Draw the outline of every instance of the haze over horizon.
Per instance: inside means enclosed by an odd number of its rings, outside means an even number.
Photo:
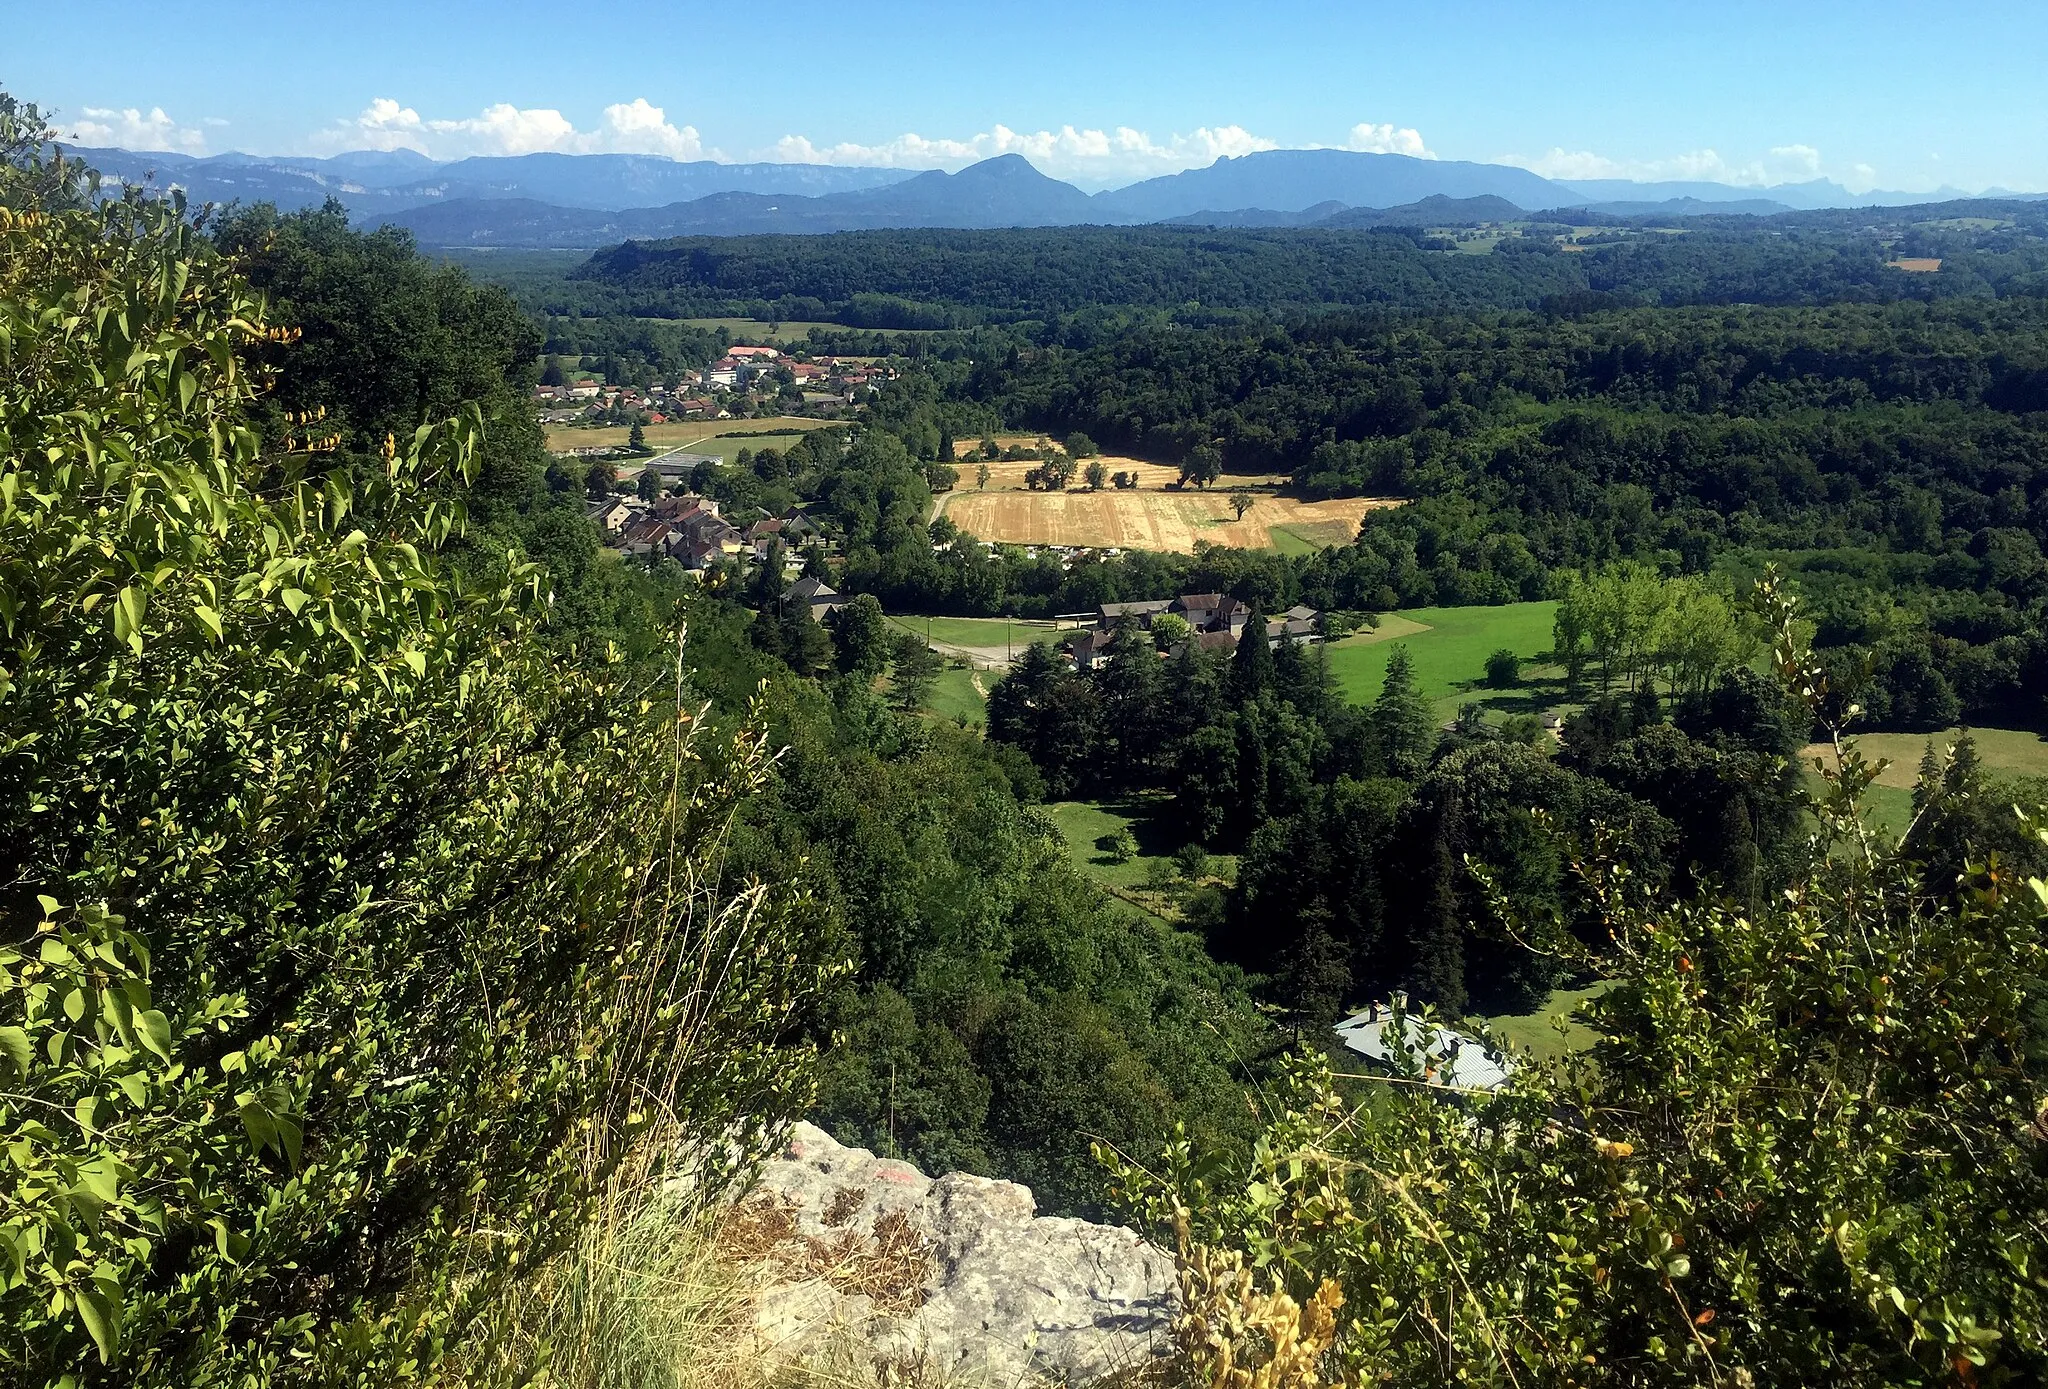
[[[1247,19],[1209,0],[1181,6],[1122,5],[1112,14],[1058,0],[1028,13],[973,16],[920,0],[879,14],[751,29],[715,7],[625,0],[585,13],[521,2],[490,7],[351,4],[310,64],[299,37],[326,2],[279,12],[241,0],[205,5],[206,25],[127,0],[18,15],[8,81],[42,94],[77,143],[199,155],[236,151],[272,156],[411,149],[438,160],[542,151],[643,153],[688,159],[956,169],[1000,153],[1021,153],[1045,173],[1093,191],[1271,148],[1339,148],[1514,165],[1554,179],[1702,180],[1755,188],[1829,178],[1851,190],[2048,189],[2048,13],[1977,2],[1948,7],[1939,26],[1903,3],[1770,7],[1746,1],[1678,17],[1599,0],[1576,7],[1569,21],[1500,4],[1467,5],[1454,17],[1364,3],[1336,15],[1284,0]]]

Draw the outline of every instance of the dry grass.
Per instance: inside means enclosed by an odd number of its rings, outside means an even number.
[[[1922,257],[1909,257],[1897,259],[1887,262],[1890,267],[1908,273],[1934,273],[1939,271],[1943,263],[1940,258]]]
[[[851,1225],[864,1197],[856,1188],[838,1191],[824,1222],[835,1231],[830,1237],[803,1234],[795,1208],[785,1197],[762,1195],[740,1204],[723,1222],[716,1241],[721,1256],[737,1266],[770,1267],[781,1281],[817,1278],[843,1294],[867,1296],[879,1310],[900,1314],[916,1310],[926,1300],[925,1284],[933,1269],[932,1246],[919,1235],[902,1212],[885,1212],[867,1230]]]
[[[1275,530],[1310,545],[1349,544],[1368,510],[1400,505],[1395,500],[1359,498],[1311,502],[1264,492],[1241,518],[1236,518],[1226,490],[1169,490],[1148,484],[1132,490],[1037,492],[997,487],[992,475],[990,491],[957,490],[941,500],[941,509],[959,528],[983,539],[1006,543],[1120,548],[1190,553],[1198,539],[1242,549],[1276,548]],[[1173,480],[1176,471],[1146,464]]]

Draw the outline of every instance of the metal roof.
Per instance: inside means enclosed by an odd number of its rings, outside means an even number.
[[[1397,1051],[1406,1055],[1429,1082],[1455,1089],[1490,1091],[1503,1087],[1514,1068],[1514,1062],[1475,1039],[1434,1023],[1426,1029],[1417,1017],[1387,1005],[1378,1005],[1338,1023],[1335,1030],[1346,1047],[1376,1065],[1406,1069],[1409,1063],[1397,1059]]]

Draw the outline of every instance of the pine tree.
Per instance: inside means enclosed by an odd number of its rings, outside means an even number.
[[[802,601],[792,601],[783,605],[782,623],[783,659],[798,675],[813,675],[823,672],[833,661],[834,649],[830,636],[813,617],[809,604]]]
[[[1298,1037],[1322,1035],[1337,1021],[1353,983],[1348,950],[1334,934],[1332,914],[1327,903],[1320,897],[1302,907],[1297,920],[1300,933],[1283,956],[1277,982],[1279,998]]]
[[[1248,835],[1267,820],[1269,768],[1264,729],[1256,705],[1248,704],[1241,709],[1237,720],[1235,781],[1237,790],[1237,800],[1234,808],[1237,830],[1240,835]]]
[[[1275,663],[1263,616],[1257,608],[1252,607],[1238,642],[1232,664],[1231,679],[1232,693],[1239,702],[1251,701],[1275,685]]]
[[[1422,909],[1411,933],[1404,984],[1417,1001],[1432,1003],[1448,1015],[1462,1015],[1466,1005],[1463,929],[1457,886],[1459,867],[1448,843],[1448,822],[1455,814],[1455,801],[1439,810],[1429,848],[1428,881],[1421,905]]]
[[[1436,741],[1432,709],[1416,687],[1411,659],[1404,643],[1391,649],[1383,687],[1372,708],[1371,723],[1389,773],[1411,780],[1421,776]]]

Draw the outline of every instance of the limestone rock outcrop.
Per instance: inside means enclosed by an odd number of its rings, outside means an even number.
[[[1167,1350],[1176,1302],[1173,1259],[1129,1230],[1067,1218],[1037,1217],[1031,1191],[1014,1183],[958,1173],[931,1179],[909,1164],[841,1145],[816,1126],[800,1123],[728,1224],[728,1238],[763,1274],[753,1323],[763,1354],[780,1359],[853,1352],[945,1384],[1080,1384],[1141,1368]]]

